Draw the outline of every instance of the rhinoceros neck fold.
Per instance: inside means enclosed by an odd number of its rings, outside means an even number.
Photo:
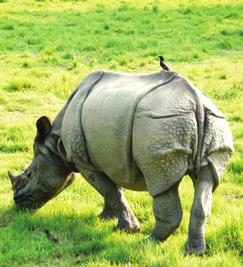
[[[85,101],[89,94],[98,83],[103,79],[105,72],[101,71],[96,72],[92,73],[84,79],[81,83],[78,88],[69,100],[68,105],[66,105],[65,113],[63,111],[63,116],[61,134],[61,138],[63,142],[63,146],[66,152],[66,157],[69,162],[74,162],[78,169],[83,169],[96,170],[90,160],[89,155],[87,151],[86,142],[82,126],[81,117],[83,105]]]
[[[69,173],[78,171],[74,163],[70,162],[66,159],[66,154],[63,147],[62,142],[60,135],[60,130],[56,130],[54,127],[43,145],[41,149],[43,153],[49,157],[51,159],[55,157],[55,162],[59,161],[60,164],[65,166],[68,172]],[[59,147],[59,146],[61,146],[60,150]]]
[[[67,108],[69,104],[73,97],[79,89],[79,85],[72,93],[69,97],[64,106],[57,115],[52,125],[52,129],[48,137],[45,142],[45,146],[56,156],[60,159],[60,160],[67,168],[69,170],[72,172],[76,172],[78,171],[74,163],[67,160],[65,151],[64,150],[61,154],[59,149],[58,151],[58,142],[62,144],[62,142],[61,135],[63,120],[64,115]],[[63,145],[62,145],[63,149],[64,149]]]

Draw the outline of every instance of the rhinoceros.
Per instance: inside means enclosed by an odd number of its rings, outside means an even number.
[[[215,106],[208,97],[195,87],[185,78],[172,71],[165,71],[149,74],[131,74],[106,71],[96,71],[87,76],[73,92],[57,116],[52,124],[46,115],[36,121],[37,133],[34,140],[34,157],[32,163],[22,174],[15,176],[9,172],[9,175],[14,193],[14,200],[17,206],[27,209],[34,209],[40,207],[70,185],[74,179],[73,173],[78,172],[104,197],[104,207],[100,216],[103,218],[118,217],[118,228],[130,232],[139,231],[140,227],[137,219],[131,210],[123,192],[123,188],[139,191],[148,191],[153,199],[153,211],[156,222],[150,238],[162,241],[166,240],[175,229],[180,225],[182,217],[182,210],[178,190],[179,183],[185,175],[189,175],[193,181],[194,189],[194,198],[191,211],[187,242],[184,248],[188,254],[203,254],[206,248],[205,237],[205,224],[211,209],[212,193],[219,184],[220,178],[233,151],[232,135],[225,117]]]

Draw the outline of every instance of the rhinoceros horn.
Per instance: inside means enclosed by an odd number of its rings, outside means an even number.
[[[8,171],[8,175],[12,184],[13,184],[14,180],[16,180],[17,177],[13,175],[10,171]]]

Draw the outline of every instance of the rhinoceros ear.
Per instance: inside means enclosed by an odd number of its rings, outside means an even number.
[[[12,184],[13,186],[15,182],[17,177],[13,175],[10,171],[8,171],[8,175]]]
[[[37,134],[36,139],[38,141],[43,141],[50,131],[51,129],[51,123],[48,117],[44,116],[43,116],[39,118],[36,123],[37,130]]]

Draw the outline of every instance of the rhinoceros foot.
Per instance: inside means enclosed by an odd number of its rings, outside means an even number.
[[[127,232],[134,233],[140,231],[140,226],[138,221],[136,217],[132,214],[127,214],[126,216],[118,220],[117,230],[122,230]]]
[[[101,213],[99,215],[100,218],[104,220],[107,220],[112,219],[116,217],[117,217],[114,212],[112,208],[109,203],[105,200],[103,209]]]
[[[103,210],[99,215],[100,218],[104,220],[108,220],[112,219],[116,217],[113,211],[111,210]]]
[[[206,249],[206,243],[204,239],[188,239],[185,245],[185,253],[189,255],[194,254],[199,255],[203,255]]]

